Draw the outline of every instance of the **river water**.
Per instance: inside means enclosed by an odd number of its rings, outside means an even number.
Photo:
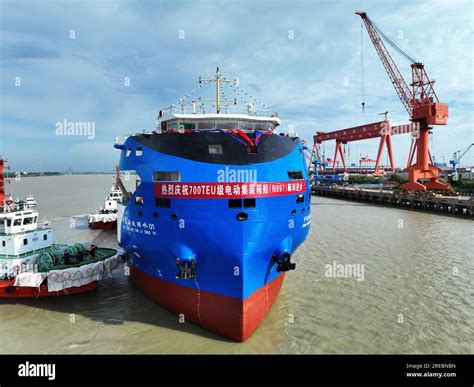
[[[407,353],[474,353],[474,281],[473,226],[472,220],[325,198],[313,197],[311,231],[307,240],[293,256],[298,268],[288,274],[279,297],[268,315],[254,335],[245,343],[230,342],[189,323],[179,323],[178,317],[160,308],[133,287],[125,275],[102,280],[98,290],[90,293],[55,298],[18,301],[8,300],[0,301],[0,353],[113,353]],[[51,177],[26,177],[7,186],[18,198],[34,193],[41,217],[51,221],[57,243],[91,242],[110,247],[116,247],[115,233],[88,229],[84,214],[95,211],[101,204],[114,180],[112,175],[75,175]],[[346,277],[331,275],[329,267],[339,270],[339,264],[359,265],[355,277],[346,272]],[[130,187],[134,184],[131,178],[126,184]]]

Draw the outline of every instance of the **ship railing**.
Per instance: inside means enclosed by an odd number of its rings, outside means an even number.
[[[50,251],[52,247],[59,246],[64,246],[62,245],[53,244],[47,247],[44,247],[29,251],[19,254],[21,253],[13,254],[6,254],[4,255],[6,259],[18,258],[22,258],[27,256],[32,255],[40,254],[46,251]]]
[[[212,114],[216,113],[216,105],[206,105],[202,103],[200,104],[187,104],[173,105],[160,111],[158,118],[162,118],[172,114]],[[256,107],[252,104],[248,104],[247,107],[236,105],[223,104],[219,106],[219,114],[240,114],[258,117],[278,117],[278,113],[266,108],[260,108]]]

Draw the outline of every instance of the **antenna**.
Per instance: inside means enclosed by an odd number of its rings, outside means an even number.
[[[220,87],[221,83],[226,83],[233,84],[237,85],[238,81],[236,80],[229,80],[225,78],[222,78],[222,75],[219,70],[219,67],[217,67],[215,77],[211,78],[205,78],[199,77],[199,83],[206,83],[215,82],[216,86],[216,99],[214,100],[203,100],[201,101],[214,102],[216,103],[216,113],[219,114],[220,112],[220,103],[236,103],[236,100],[232,101],[222,100],[220,98]]]
[[[384,115],[384,121],[387,121],[387,116],[389,112],[387,111],[377,114],[380,115]]]

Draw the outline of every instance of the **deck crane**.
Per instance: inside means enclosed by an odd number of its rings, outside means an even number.
[[[448,108],[447,104],[440,102],[433,87],[434,81],[429,78],[422,63],[418,62],[401,48],[375,25],[365,12],[356,12],[362,19],[372,42],[385,69],[402,103],[410,116],[410,120],[418,125],[418,130],[413,139],[406,170],[409,174],[409,181],[402,185],[400,189],[421,191],[432,190],[449,190],[450,186],[438,180],[439,167],[435,167],[429,151],[429,136],[431,125],[446,125],[448,117]],[[397,51],[408,59],[411,63],[412,82],[410,83],[411,89],[407,84],[389,53],[383,41],[387,42]],[[416,162],[412,163],[416,151]],[[424,183],[419,180],[429,180]]]
[[[453,157],[450,161],[450,163],[452,166],[452,170],[455,171],[456,171],[456,166],[459,164],[461,160],[468,152],[474,145],[474,143],[471,143],[469,146],[464,149],[454,152]]]

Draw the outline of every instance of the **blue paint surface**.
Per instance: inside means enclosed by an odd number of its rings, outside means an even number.
[[[274,253],[285,250],[293,254],[307,236],[311,222],[310,189],[306,167],[300,143],[292,152],[277,160],[249,165],[225,165],[199,162],[164,154],[143,146],[129,136],[121,151],[120,170],[136,170],[142,182],[126,206],[121,226],[121,245],[128,254],[131,263],[152,276],[180,285],[207,291],[244,300],[254,292],[279,275],[272,257]],[[287,171],[301,170],[306,183],[306,190],[303,203],[296,203],[296,194],[280,196],[256,198],[256,208],[228,208],[228,198],[204,199],[172,198],[170,208],[156,208],[153,184],[153,171],[180,171],[182,182],[217,182],[219,171],[226,168],[256,170],[258,182],[290,182]],[[196,279],[177,279],[176,254],[182,254],[195,261]],[[248,213],[247,221],[237,221],[237,214],[241,212]],[[134,150],[138,147],[143,148],[143,154],[137,157]],[[143,205],[137,205],[135,197],[143,197]],[[126,157],[127,149],[132,149],[130,155]],[[173,221],[173,213],[178,219]]]

